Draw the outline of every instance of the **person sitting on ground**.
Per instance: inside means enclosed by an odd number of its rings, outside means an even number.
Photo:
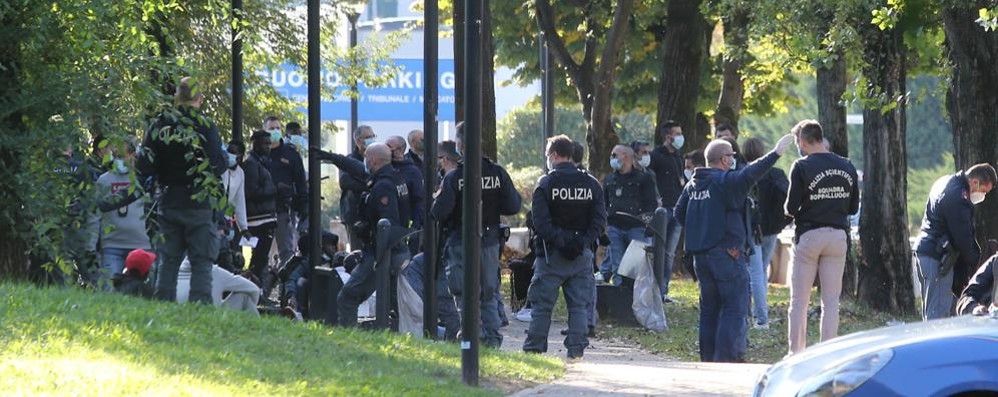
[[[278,272],[283,288],[281,300],[283,306],[308,317],[308,310],[310,286],[309,282],[313,269],[310,264],[310,239],[308,234],[303,234],[298,242],[298,254],[294,257]],[[324,230],[321,234],[321,261],[322,265],[330,265],[337,254],[337,249],[339,242],[339,237],[335,234]]]
[[[229,272],[214,264],[212,268],[211,296],[213,305],[217,307],[224,307],[239,311],[245,311],[259,315],[256,305],[260,297],[261,289],[251,281],[247,279]],[[191,263],[185,258],[179,269],[176,296],[178,302],[183,303],[188,301],[190,291],[191,273]]]
[[[998,241],[994,240],[988,240],[986,247],[986,251],[991,255],[978,269],[970,280],[970,284],[964,289],[956,304],[956,314],[961,315],[967,314],[980,315],[986,314],[992,310],[998,310],[998,304],[995,303],[994,290],[996,282],[995,277],[998,272]]]
[[[153,294],[153,286],[147,282],[148,273],[156,259],[156,254],[142,249],[137,249],[128,253],[124,262],[124,272],[112,275],[112,282],[115,292],[122,294],[152,299]]]
[[[443,268],[442,263],[438,263],[436,287],[438,323],[444,328],[443,340],[455,340],[461,327],[460,316],[448,286],[446,273]],[[402,270],[402,275],[412,288],[425,302],[424,281],[427,270],[427,264],[423,253],[418,253]]]

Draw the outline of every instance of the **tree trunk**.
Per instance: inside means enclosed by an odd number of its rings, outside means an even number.
[[[587,125],[587,141],[589,148],[589,169],[597,178],[601,178],[611,172],[607,161],[614,145],[619,141],[612,124],[612,98],[615,76],[625,36],[628,30],[635,0],[618,0],[613,11],[613,18],[606,33],[602,32],[602,21],[594,20],[596,13],[592,10],[601,4],[593,0],[582,5],[582,10],[585,15],[587,28],[583,59],[581,63],[574,60],[566,47],[565,42],[558,32],[554,10],[549,0],[538,0],[534,2],[536,19],[555,61],[565,69],[577,91]],[[599,44],[599,39],[604,39],[601,50]]]
[[[727,124],[732,126],[737,137],[739,119],[744,97],[744,83],[741,69],[751,60],[748,51],[748,32],[750,20],[750,14],[746,4],[732,6],[729,14],[722,17],[726,52],[724,57],[722,71],[722,85],[714,116],[714,125]]]
[[[482,154],[492,159],[497,159],[497,134],[495,77],[495,63],[494,56],[495,52],[494,37],[492,30],[492,18],[491,5],[492,1],[484,0],[483,14],[482,51],[483,58],[482,67],[483,78],[482,107]]]
[[[658,104],[656,120],[656,131],[654,139],[656,145],[662,145],[662,125],[669,120],[677,121],[686,131],[686,147],[692,149],[701,147],[706,141],[707,136],[695,131],[697,111],[696,106],[699,97],[702,65],[706,55],[710,26],[704,18],[700,11],[701,0],[676,0],[668,2],[664,36],[661,43],[664,49],[662,71],[658,96]]]
[[[949,59],[952,65],[952,81],[946,103],[953,130],[955,164],[958,169],[966,169],[975,164],[982,163],[998,164],[998,111],[998,95],[998,69],[994,68],[998,60],[998,37],[995,32],[988,32],[975,22],[978,15],[978,9],[987,7],[986,1],[977,0],[968,2],[953,2],[951,6],[943,11],[943,20]],[[986,200],[975,207],[976,237],[983,247],[986,239],[998,239],[998,201],[995,194],[988,194]]]
[[[846,108],[841,100],[847,86],[846,64],[843,52],[839,51],[835,53],[835,58],[816,70],[819,121],[822,126],[824,135],[831,145],[831,151],[844,157],[848,157],[848,136],[846,120]]]
[[[875,309],[899,315],[916,314],[911,268],[911,261],[906,204],[907,172],[905,143],[906,123],[905,119],[906,89],[905,53],[902,33],[896,29],[881,30],[871,23],[866,23],[860,28],[865,62],[862,69],[868,85],[865,89],[869,102],[864,110],[864,128],[863,132],[865,189],[862,200],[862,213],[860,223],[861,243],[865,264],[861,270],[859,298],[866,305]]]
[[[10,146],[9,139],[0,140],[0,186],[4,187],[0,192],[0,213],[5,215],[0,225],[0,280],[26,279],[28,272],[27,245],[18,228],[28,224],[23,218],[21,209],[23,201],[19,191],[16,187],[22,164],[20,148]],[[18,77],[20,73],[20,28],[4,29],[0,35],[0,75],[0,103],[15,103],[19,101],[20,83]],[[19,134],[25,130],[20,112],[15,111],[0,119],[0,131],[4,134]],[[8,10],[0,16],[0,26],[20,27],[22,14],[16,10]]]
[[[453,1],[453,19],[454,23],[453,32],[454,57],[455,85],[454,89],[455,97],[455,123],[459,123],[463,121],[464,113],[464,78],[464,44],[465,38],[464,32],[465,28],[464,13],[464,1]]]

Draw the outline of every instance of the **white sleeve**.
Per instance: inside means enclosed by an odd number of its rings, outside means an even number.
[[[237,167],[237,176],[235,183],[233,206],[234,205],[237,225],[240,231],[247,231],[248,227],[246,207],[245,196],[245,175],[241,167]]]

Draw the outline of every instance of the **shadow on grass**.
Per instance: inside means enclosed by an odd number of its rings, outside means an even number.
[[[44,347],[48,342],[67,338],[72,345],[103,352],[124,361],[153,367],[165,374],[179,375],[192,374],[218,384],[271,394],[299,393],[383,395],[387,394],[486,395],[496,392],[466,387],[460,381],[460,353],[455,345],[427,342],[393,334],[329,328],[313,323],[290,323],[280,318],[260,318],[211,307],[150,302],[121,296],[72,290],[44,289],[0,284],[0,293],[7,297],[2,314],[0,341],[29,341]],[[562,371],[562,365],[555,360],[483,350],[481,367],[484,381],[501,384],[519,380],[533,382],[549,380]]]

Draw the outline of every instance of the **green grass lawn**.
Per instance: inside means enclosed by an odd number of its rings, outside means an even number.
[[[13,395],[62,394],[111,396],[120,395],[442,395],[499,395],[503,392],[555,379],[564,372],[564,365],[555,358],[483,349],[481,361],[482,383],[488,387],[477,389],[461,384],[460,349],[454,344],[428,342],[401,335],[332,328],[313,323],[293,323],[281,318],[259,318],[242,313],[211,307],[153,302],[118,295],[70,289],[41,289],[24,285],[0,283],[0,390]]]
[[[658,334],[640,328],[622,327],[604,323],[598,329],[603,336],[621,338],[635,342],[649,351],[685,361],[699,361],[698,342],[698,324],[699,312],[697,284],[690,280],[673,280],[670,284],[670,295],[680,302],[665,305],[669,330]],[[768,295],[770,326],[768,330],[750,329],[748,350],[746,358],[748,362],[771,364],[777,362],[788,352],[787,331],[787,310],[789,306],[789,289],[784,286],[770,285]],[[873,311],[846,298],[840,306],[840,322],[839,335],[885,326],[888,321],[919,321],[917,317],[903,318]],[[819,342],[818,318],[810,318],[808,324],[808,344],[811,345]],[[816,290],[812,290],[811,307],[820,305]]]

